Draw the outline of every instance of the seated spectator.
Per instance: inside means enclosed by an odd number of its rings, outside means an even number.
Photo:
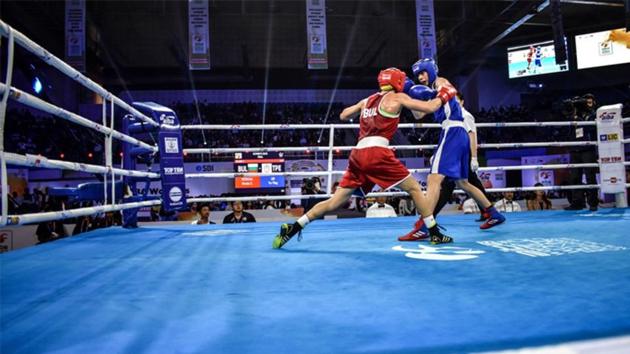
[[[209,205],[205,204],[202,204],[199,208],[198,212],[197,212],[199,216],[199,219],[192,222],[191,224],[196,225],[215,224],[215,223],[209,220],[210,213],[210,209]]]
[[[413,200],[410,199],[412,198],[405,197],[400,199],[398,206],[398,213],[402,216],[410,216],[415,215],[415,206]]]
[[[538,190],[533,193],[533,194],[527,201],[527,210],[547,210],[552,209],[552,203],[548,198],[545,192],[546,191]],[[535,187],[544,186],[540,183],[535,183]]]
[[[74,236],[88,231],[92,228],[92,224],[91,217],[89,216],[83,216],[78,218],[77,217],[77,221],[73,229],[72,234]]]
[[[464,214],[476,214],[480,213],[479,207],[478,206],[476,202],[473,198],[468,198],[470,199],[465,200],[462,207]]]
[[[62,220],[55,220],[53,221],[41,222],[38,226],[36,232],[37,237],[40,244],[43,243],[67,236],[64,228]],[[51,206],[47,206],[44,210],[45,212],[54,211]]]
[[[494,206],[498,210],[502,212],[520,212],[521,208],[518,202],[514,201],[514,192],[504,192],[503,194],[504,198],[496,202]]]
[[[366,218],[380,218],[393,217],[397,217],[395,210],[391,205],[387,204],[387,197],[377,197],[375,203],[367,209],[366,214]]]
[[[233,212],[225,216],[223,220],[223,224],[240,223],[245,223],[256,222],[255,217],[251,214],[247,212],[243,211],[243,203],[240,201],[235,201],[231,203]]]

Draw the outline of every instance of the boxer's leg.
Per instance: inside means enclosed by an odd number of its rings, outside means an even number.
[[[301,232],[302,229],[311,221],[320,218],[328,212],[335,210],[344,204],[352,195],[355,189],[349,188],[338,187],[332,197],[315,205],[313,208],[291,225],[287,223],[281,225],[280,233],[275,238],[273,242],[273,248],[280,248],[295,235]]]

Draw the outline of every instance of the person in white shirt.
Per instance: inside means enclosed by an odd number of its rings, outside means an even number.
[[[209,220],[210,213],[210,209],[209,205],[205,204],[198,209],[199,219],[192,222],[191,224],[195,225],[214,224],[216,224],[215,223]]]
[[[366,218],[380,218],[393,217],[397,217],[395,209],[390,205],[386,203],[387,199],[386,197],[377,197],[375,203],[367,209]]]
[[[514,193],[512,192],[503,192],[504,198],[500,200],[495,203],[495,208],[500,211],[503,212],[520,212],[521,208],[518,202],[514,201]]]

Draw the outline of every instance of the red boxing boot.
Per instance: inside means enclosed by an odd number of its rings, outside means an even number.
[[[414,225],[414,229],[405,235],[398,238],[398,241],[418,241],[426,239],[429,237],[428,229],[424,223],[423,219],[419,218]]]

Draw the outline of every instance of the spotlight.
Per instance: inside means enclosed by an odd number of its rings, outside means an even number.
[[[93,158],[93,154],[94,153],[90,152],[89,151],[88,156],[90,159]]]
[[[33,80],[32,87],[35,93],[39,95],[42,92],[43,86],[39,78],[37,77],[36,76]]]
[[[61,158],[59,159],[64,159],[65,155],[64,153],[60,153],[59,157]]]

